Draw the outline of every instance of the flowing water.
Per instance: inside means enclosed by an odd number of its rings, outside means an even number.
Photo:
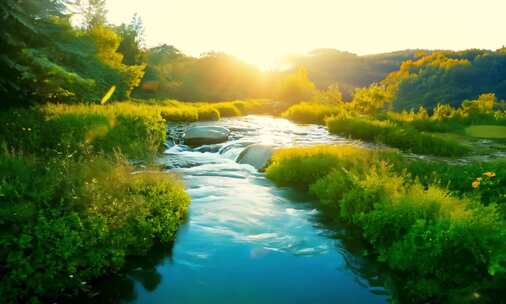
[[[347,230],[325,221],[316,209],[309,198],[293,190],[277,187],[251,166],[238,164],[234,160],[247,144],[264,143],[279,147],[321,144],[325,143],[342,144],[350,142],[340,137],[329,134],[324,127],[313,125],[298,125],[283,119],[261,116],[249,116],[226,119],[211,123],[195,123],[191,125],[204,125],[223,126],[231,130],[230,140],[223,144],[204,146],[194,149],[178,144],[179,135],[188,125],[174,126],[168,130],[174,141],[167,149],[160,161],[166,165],[168,171],[177,173],[181,176],[192,199],[188,219],[182,226],[171,248],[158,248],[125,275],[119,285],[110,283],[110,287],[128,303],[385,303],[390,298],[383,287],[383,280],[376,265],[361,256],[365,248]]]

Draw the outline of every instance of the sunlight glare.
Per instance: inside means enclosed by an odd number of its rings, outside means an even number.
[[[302,1],[279,0],[275,1],[263,0],[250,1],[244,0],[219,0],[215,1],[197,0],[174,1],[152,0],[137,1],[108,0],[109,18],[113,23],[128,22],[135,12],[143,18],[147,33],[146,40],[148,47],[166,43],[174,46],[189,55],[197,56],[208,51],[223,51],[265,69],[280,67],[282,56],[291,53],[304,53],[317,48],[332,48],[362,54],[368,54],[412,48],[437,49],[461,49],[477,47],[495,49],[503,46],[506,29],[503,24],[503,13],[506,9],[506,2],[502,0],[482,0],[478,6],[474,1],[448,0],[428,0],[423,2],[411,0],[344,0],[338,1],[324,0]]]

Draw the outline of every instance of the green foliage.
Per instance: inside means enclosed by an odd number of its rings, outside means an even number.
[[[221,53],[207,53],[198,58],[187,56],[172,46],[163,45],[147,50],[148,64],[145,77],[141,85],[135,92],[134,96],[140,98],[169,99],[175,99],[191,101],[208,101],[231,100],[239,98],[250,98],[267,97],[266,89],[267,81],[264,74],[256,68],[243,62],[232,56]]]
[[[265,101],[254,100],[242,101],[232,101],[216,103],[207,103],[203,102],[195,103],[185,103],[172,100],[159,101],[153,100],[148,102],[144,101],[143,103],[148,103],[152,105],[151,107],[160,109],[162,117],[167,121],[181,122],[204,121],[214,121],[218,120],[222,117],[230,117],[251,114],[258,114],[265,113],[265,109],[268,109],[269,102]]]
[[[346,169],[359,166],[358,163],[368,163],[375,155],[375,154],[353,146],[317,146],[309,148],[288,148],[276,151],[272,159],[271,164],[266,170],[266,174],[268,178],[273,180],[278,184],[284,186],[294,185],[302,187],[306,187],[328,174],[335,168],[342,168]]]
[[[339,82],[345,100],[351,100],[355,89],[368,86],[375,82],[381,81],[391,72],[398,70],[403,61],[415,59],[420,52],[417,50],[410,50],[372,55],[359,56],[355,54],[340,51],[333,49],[316,49],[305,55],[291,56],[288,61],[295,66],[304,66],[307,70],[309,78],[313,81],[318,88],[325,88]]]
[[[204,121],[215,121],[220,119],[220,113],[218,110],[211,106],[202,106],[197,108],[197,111],[199,120]]]
[[[333,84],[331,85],[330,85],[324,90],[317,91],[313,96],[313,101],[325,104],[334,105],[342,105],[343,101],[343,97],[340,88],[338,84]]]
[[[129,97],[134,87],[138,85],[144,74],[144,64],[126,65],[122,63],[123,55],[118,52],[121,39],[114,31],[103,23],[97,24],[85,30],[73,27],[61,1],[14,1],[8,0],[0,6],[1,15],[5,17],[5,30],[2,37],[6,43],[0,50],[4,55],[0,61],[0,88],[5,98],[4,104],[10,105],[52,101],[64,102],[93,101],[98,102],[114,84],[118,89],[112,98],[121,99]]]
[[[168,241],[172,239],[178,226],[186,212],[190,200],[182,185],[171,176],[163,173],[136,172],[122,159],[108,159],[101,157],[90,157],[86,159],[62,158],[40,161],[36,159],[3,152],[0,156],[0,196],[2,200],[0,207],[0,224],[2,231],[0,246],[0,258],[2,266],[0,294],[4,302],[22,302],[40,300],[55,300],[65,292],[89,289],[88,283],[98,276],[121,267],[127,255],[143,253],[150,248],[154,240]]]
[[[242,114],[240,110],[232,103],[228,103],[224,102],[226,103],[216,103],[212,105],[212,107],[218,110],[220,114],[220,117],[226,117],[241,116]]]
[[[391,74],[383,81],[394,93],[391,98],[395,109],[414,109],[422,105],[429,109],[433,109],[437,104],[442,102],[457,106],[464,100],[476,98],[484,92],[494,93],[500,99],[506,99],[506,84],[502,76],[505,72],[506,54],[500,51],[476,50],[469,50],[458,52],[445,51],[441,52],[434,52],[415,61],[407,61],[403,63],[398,71]]]
[[[506,125],[506,113],[502,108],[502,103],[497,102],[494,94],[482,94],[477,100],[465,100],[460,107],[455,108],[448,104],[438,104],[433,110],[432,115],[429,116],[425,108],[421,107],[418,112],[411,111],[393,112],[389,112],[382,118],[391,120],[399,124],[413,127],[421,131],[438,132],[458,132],[463,133],[466,126],[471,126],[471,130],[477,127],[472,125]]]
[[[288,75],[282,79],[278,89],[277,98],[280,100],[291,104],[311,99],[316,91],[316,87],[309,79],[306,71],[303,67],[299,67],[296,72]]]
[[[477,125],[473,126],[470,126],[465,129],[465,133],[470,136],[479,138],[498,139],[506,139],[506,126],[481,125]]]
[[[364,117],[357,117],[335,116],[327,119],[326,122],[330,132],[340,134],[354,138],[374,142],[381,143],[407,151],[419,154],[428,154],[442,156],[459,156],[467,154],[470,148],[454,140],[436,135],[427,133],[420,132],[413,128],[408,126],[403,127],[389,121],[370,120]]]
[[[147,63],[147,54],[144,48],[144,28],[142,20],[139,15],[135,14],[129,24],[123,24],[115,29],[118,34],[121,38],[121,42],[118,48],[118,52],[123,53],[123,63],[127,65],[141,65]]]
[[[484,301],[493,301],[499,297],[505,277],[506,223],[496,203],[479,204],[473,194],[466,198],[452,196],[447,190],[424,180],[424,185],[417,181],[418,176],[425,176],[426,172],[409,176],[405,174],[406,161],[395,154],[350,147],[319,146],[315,147],[281,149],[276,152],[272,163],[267,169],[267,177],[282,186],[293,186],[305,188],[320,199],[322,210],[342,221],[348,222],[362,229],[364,238],[372,245],[373,252],[391,271],[394,280],[400,283],[395,300],[399,302],[466,302],[474,295],[480,295]],[[485,172],[481,181],[487,180],[487,185],[499,190],[492,174]],[[467,171],[455,168],[454,173],[467,176]],[[471,183],[466,186],[472,190]]]
[[[473,162],[466,164],[450,164],[443,162],[414,160],[412,161],[395,163],[396,170],[400,171],[407,170],[413,179],[419,180],[423,185],[436,184],[449,189],[454,195],[463,196],[463,195],[472,196],[476,199],[480,200],[485,206],[494,203],[500,206],[501,210],[506,211],[506,161],[502,160],[498,160],[487,162]]]
[[[150,158],[157,154],[165,139],[165,125],[158,108],[130,103],[117,103],[105,105],[76,105],[50,104],[29,109],[18,109],[0,113],[0,119],[5,127],[0,130],[0,140],[6,142],[10,149],[43,155],[47,157],[61,155],[67,155],[97,153],[103,152],[110,153],[117,151],[122,153],[130,158]]]
[[[359,88],[355,90],[351,106],[355,112],[368,115],[375,114],[382,111],[389,107],[391,96],[389,92],[384,86],[377,84],[373,84],[366,88]]]
[[[290,120],[300,123],[304,123],[325,124],[325,118],[335,115],[341,114],[344,110],[341,106],[316,102],[302,102],[291,106],[281,115]]]
[[[88,29],[92,29],[96,27],[100,27],[106,25],[106,16],[107,12],[106,7],[106,0],[76,0],[75,3],[76,8],[79,10],[84,19],[83,25]]]

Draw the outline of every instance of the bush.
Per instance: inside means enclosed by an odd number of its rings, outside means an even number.
[[[500,299],[501,287],[506,279],[506,223],[494,202],[486,206],[476,201],[473,196],[466,198],[452,196],[446,189],[430,184],[423,185],[400,169],[403,160],[395,153],[365,150],[360,148],[321,146],[315,147],[282,149],[276,152],[273,162],[267,169],[267,176],[279,185],[302,187],[307,189],[320,200],[323,212],[327,212],[339,220],[351,223],[362,229],[364,238],[372,245],[374,254],[391,270],[394,281],[400,282],[396,300],[400,302],[467,302],[475,294],[490,302]]]
[[[454,194],[458,196],[472,196],[481,201],[485,206],[494,203],[498,204],[506,217],[506,161],[502,159],[486,162],[474,162],[463,164],[450,164],[445,162],[421,160],[402,161],[395,164],[396,170],[400,172],[406,170],[410,174],[412,179],[416,179],[426,186],[432,184],[436,184],[449,189]]]
[[[503,103],[497,102],[494,94],[481,94],[477,100],[464,100],[459,108],[455,108],[448,104],[439,104],[434,108],[431,116],[429,117],[426,110],[422,107],[417,113],[412,111],[392,112],[387,112],[386,118],[404,126],[411,126],[421,131],[436,132],[461,132],[466,126],[475,125],[506,125],[506,113],[503,108]]]
[[[212,107],[218,110],[220,114],[220,117],[228,117],[241,116],[242,114],[241,112],[234,104],[230,103],[215,103],[217,104],[212,104]]]
[[[341,106],[335,105],[312,102],[303,102],[294,105],[287,109],[282,115],[284,117],[290,120],[300,123],[305,123],[324,124],[325,118],[334,115],[341,113],[343,111]]]
[[[420,154],[429,154],[439,156],[461,156],[467,154],[470,150],[468,146],[463,145],[452,139],[446,138],[431,134],[420,132],[412,128],[408,127],[403,128],[389,121],[370,120],[362,117],[353,117],[335,116],[327,119],[326,123],[331,133],[336,133],[367,141],[371,141],[381,143],[407,151]]]
[[[201,121],[216,121],[220,119],[220,112],[216,109],[210,106],[202,106],[197,108],[198,114],[198,119]]]
[[[168,174],[145,172],[132,173],[133,169],[122,159],[113,160],[99,157],[77,160],[66,158],[40,161],[34,158],[2,152],[0,156],[0,194],[3,202],[0,206],[0,224],[2,228],[2,238],[0,244],[0,259],[2,265],[0,295],[5,302],[22,302],[40,300],[54,300],[65,292],[86,289],[89,281],[109,271],[116,270],[122,266],[126,255],[143,253],[150,248],[154,240],[170,241],[186,212],[190,200],[181,183]]]

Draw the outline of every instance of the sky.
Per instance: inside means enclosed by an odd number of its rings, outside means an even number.
[[[164,43],[172,45],[187,54],[195,56],[211,51],[225,52],[265,69],[275,68],[283,56],[289,54],[302,54],[318,48],[331,48],[361,54],[369,54],[406,49],[447,49],[458,50],[471,48],[496,49],[506,45],[506,26],[504,19],[506,0],[314,0],[305,1],[299,0],[145,0],[139,1],[107,0],[109,22],[117,24],[129,21],[134,13],[139,14],[144,22],[146,43],[149,48]]]

